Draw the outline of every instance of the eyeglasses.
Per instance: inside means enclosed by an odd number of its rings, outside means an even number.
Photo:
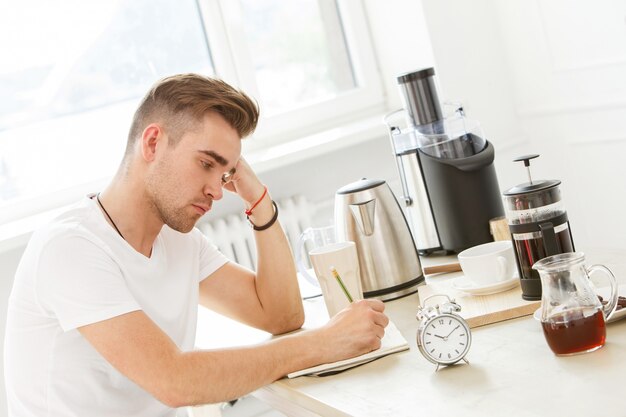
[[[236,168],[234,167],[227,172],[223,174],[221,180],[222,184],[225,184],[231,181],[232,180],[232,176],[236,173]]]

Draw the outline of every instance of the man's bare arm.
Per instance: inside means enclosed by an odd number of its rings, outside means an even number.
[[[78,328],[81,333],[105,359],[123,374],[142,387],[160,401],[172,407],[220,402],[240,397],[293,371],[320,364],[355,356],[378,348],[388,320],[383,313],[384,305],[380,302],[370,300],[357,302],[333,318],[330,323],[322,328],[290,335],[257,346],[219,350],[182,352],[160,328],[150,320],[144,312],[137,311]]]
[[[296,278],[279,272],[272,276],[256,276],[253,272],[234,263],[228,263],[200,283],[199,297],[200,304],[223,315],[234,319],[250,326],[275,334],[282,334],[300,328],[304,320],[304,314],[298,288],[290,291],[285,282],[293,286],[297,284]]]
[[[296,275],[296,269],[289,243],[278,220],[272,226],[264,230],[254,232],[258,259],[256,273],[234,264],[226,265],[201,282],[200,289],[200,303],[205,306],[242,322],[274,334],[284,333],[301,327],[304,321],[304,311]],[[231,183],[225,184],[226,189],[240,194],[248,207],[255,206],[249,218],[255,225],[265,225],[274,217],[274,208],[269,194],[264,194],[262,185],[243,158],[238,163],[236,172]]]

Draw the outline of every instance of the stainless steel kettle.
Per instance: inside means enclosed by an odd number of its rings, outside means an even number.
[[[424,278],[418,254],[407,222],[401,208],[387,183],[383,180],[370,180],[365,178],[340,188],[336,193],[334,213],[337,239],[355,242],[358,254],[363,294],[365,298],[375,298],[385,301],[399,298],[417,291],[417,286]]]

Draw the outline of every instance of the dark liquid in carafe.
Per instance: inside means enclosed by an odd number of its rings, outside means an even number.
[[[589,309],[575,309],[549,317],[548,322],[542,322],[544,334],[550,348],[555,354],[564,355],[588,351],[604,345],[606,336],[605,322],[602,310]]]
[[[532,269],[534,263],[548,256],[542,237],[537,239],[519,240],[514,240],[516,255],[520,268],[521,278],[526,279],[540,279],[538,271]],[[574,252],[574,249],[569,228],[567,228],[555,234],[557,247],[560,253]]]

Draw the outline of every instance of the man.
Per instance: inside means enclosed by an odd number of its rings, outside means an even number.
[[[286,336],[254,347],[209,351],[193,351],[198,303],[256,328],[279,334],[300,328],[304,315],[291,253],[269,193],[241,156],[241,139],[255,130],[259,111],[249,97],[223,82],[191,73],[165,78],[152,87],[135,113],[124,158],[112,182],[100,193],[86,197],[32,237],[20,263],[10,299],[5,344],[5,375],[10,416],[172,416],[176,407],[232,400],[298,369],[351,357],[379,348],[387,321],[382,302],[364,300],[353,304],[321,328]],[[228,261],[193,225],[221,198],[224,188],[237,194],[245,203],[258,248],[257,273]]]

